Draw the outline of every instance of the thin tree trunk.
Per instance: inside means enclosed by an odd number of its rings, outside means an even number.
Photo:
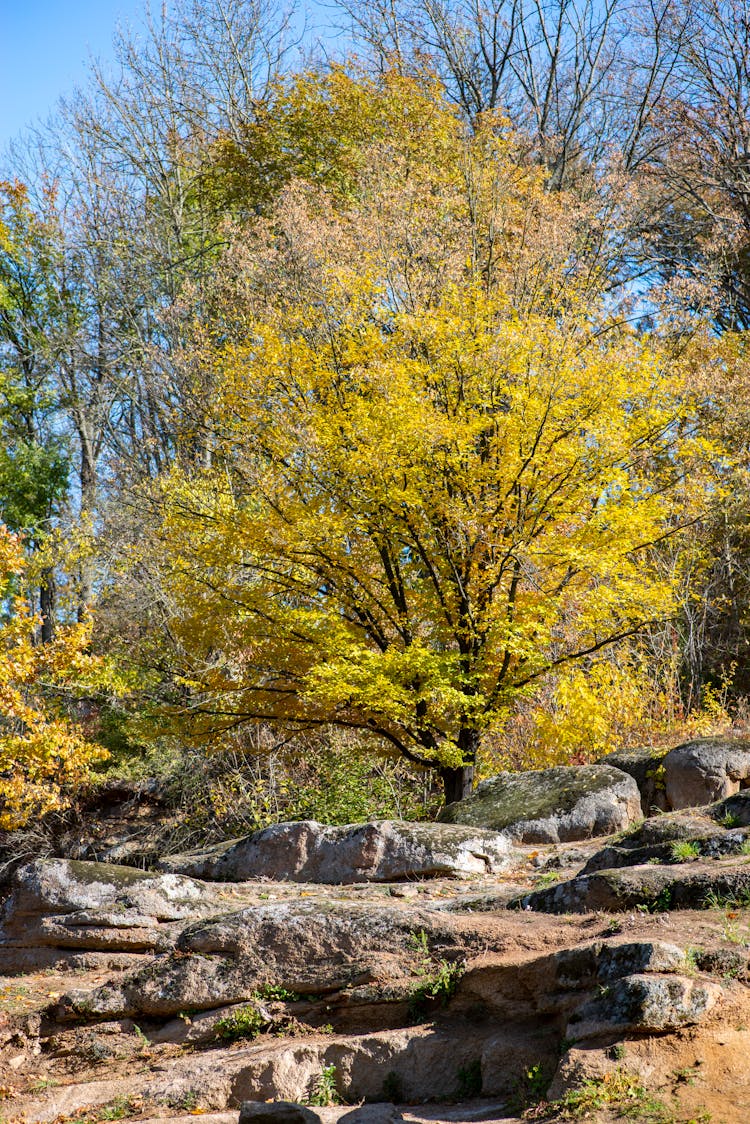
[[[41,644],[51,643],[54,637],[55,627],[55,619],[54,614],[56,598],[56,589],[53,569],[49,568],[43,572],[40,588],[40,611],[42,620],[41,629]]]
[[[96,458],[93,449],[93,442],[89,440],[80,426],[79,433],[81,444],[80,486],[81,490],[81,512],[90,517],[95,510],[97,494]],[[84,555],[79,568],[79,582],[77,616],[79,622],[83,621],[90,606],[93,595],[93,582],[94,570],[92,560]]]

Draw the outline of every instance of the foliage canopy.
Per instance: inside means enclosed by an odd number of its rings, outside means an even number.
[[[329,723],[375,731],[412,762],[439,769],[450,799],[465,793],[482,733],[504,723],[515,700],[550,669],[588,657],[670,611],[671,589],[652,566],[649,551],[683,519],[698,481],[685,476],[700,454],[675,360],[657,342],[609,322],[602,300],[591,296],[592,263],[576,256],[575,224],[560,238],[561,198],[546,195],[540,173],[524,166],[500,121],[492,117],[470,138],[453,113],[422,88],[399,79],[400,128],[374,142],[347,203],[310,184],[295,183],[269,219],[243,231],[223,305],[233,316],[196,334],[196,345],[210,388],[182,442],[191,452],[157,490],[162,516],[160,546],[172,633],[180,645],[192,731],[206,736],[242,722],[271,719],[293,727]]]
[[[0,580],[3,592],[3,616],[0,628],[0,830],[9,830],[25,825],[30,819],[62,806],[66,792],[87,777],[90,766],[108,755],[101,747],[87,740],[80,727],[66,714],[65,702],[79,685],[90,685],[103,677],[102,663],[87,652],[90,639],[91,621],[62,628],[50,643],[38,644],[39,617],[30,611],[24,591],[24,579],[28,566],[24,558],[21,540],[0,524]]]

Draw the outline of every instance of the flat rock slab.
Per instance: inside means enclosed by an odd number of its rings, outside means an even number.
[[[665,756],[663,762],[666,797],[670,808],[676,809],[706,805],[736,794],[742,785],[750,780],[750,738],[724,736],[697,739],[674,748]]]
[[[169,1017],[185,1010],[200,1011],[252,1000],[265,985],[304,995],[328,994],[346,987],[366,985],[383,978],[408,980],[424,963],[428,948],[439,950],[439,957],[460,958],[464,947],[457,931],[457,919],[442,912],[345,902],[327,902],[282,903],[253,907],[189,926],[180,933],[175,953],[157,958],[140,970],[90,992],[71,991],[62,999],[58,1017],[63,1019],[116,1018],[126,1016]]]
[[[177,874],[154,874],[127,867],[65,859],[44,859],[21,866],[13,875],[11,892],[0,913],[0,950],[18,947],[38,949],[43,947],[136,951],[161,947],[164,941],[170,943],[170,924],[202,916],[216,907],[206,886]]]
[[[550,913],[584,913],[598,910],[612,912],[642,908],[652,913],[676,909],[703,909],[717,903],[747,900],[750,893],[750,864],[746,861],[739,864],[724,860],[712,863],[696,862],[667,867],[648,865],[607,870],[582,875],[544,890],[540,890],[518,898],[512,903],[515,907]]]
[[[723,823],[733,823],[733,818],[722,803],[703,809],[687,809],[653,817],[593,855],[587,862],[581,873],[626,866],[641,865],[650,862],[670,863],[699,858],[716,858],[743,853],[750,836],[750,829],[739,827],[726,827]]]
[[[404,1119],[401,1111],[392,1103],[373,1103],[350,1106],[340,1106],[334,1117],[332,1112],[284,1101],[263,1102],[247,1101],[241,1105],[240,1111],[239,1124],[330,1124],[384,1124],[397,1124]]]
[[[289,880],[322,884],[347,884],[361,882],[395,882],[400,880],[442,877],[460,877],[499,872],[509,864],[511,857],[509,840],[493,831],[452,825],[386,820],[343,826],[326,826],[313,821],[292,822],[274,825],[241,839],[193,852],[165,857],[159,863],[159,869],[212,881],[243,881],[261,876],[278,881]]]
[[[512,1094],[519,1072],[539,1062],[540,1057],[555,1058],[559,1037],[498,1030],[494,1027],[462,1025],[460,1030],[420,1026],[349,1036],[314,1036],[298,1039],[269,1039],[172,1058],[169,1065],[121,1075],[116,1079],[53,1087],[31,1096],[18,1097],[13,1104],[13,1112],[31,1122],[43,1124],[75,1115],[86,1107],[94,1120],[106,1120],[106,1107],[123,1098],[137,1098],[148,1104],[177,1104],[189,1097],[202,1113],[222,1111],[247,1101],[285,1100],[300,1104],[311,1096],[324,1068],[334,1067],[338,1094],[349,1103],[338,1111],[313,1109],[324,1121],[349,1116],[363,1100],[379,1102],[378,1116],[392,1107],[384,1104],[384,1082],[408,1102],[419,1104],[431,1098],[458,1099],[463,1073],[480,1066],[487,1096]],[[361,1124],[379,1124],[365,1119]]]
[[[443,822],[482,827],[504,833],[517,843],[555,843],[586,839],[622,831],[641,817],[641,798],[637,784],[633,777],[608,764],[578,766],[562,766],[540,771],[520,773],[502,773],[481,783],[470,797],[446,807],[439,816]]]
[[[320,1116],[310,1108],[294,1102],[279,1100],[268,1102],[247,1101],[240,1106],[239,1124],[322,1124]]]

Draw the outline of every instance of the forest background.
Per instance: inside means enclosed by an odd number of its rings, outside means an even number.
[[[154,776],[183,818],[182,845],[294,817],[344,823],[374,815],[429,816],[443,799],[461,799],[481,774],[597,759],[618,746],[674,742],[747,723],[750,568],[748,461],[750,280],[750,19],[741,0],[578,0],[341,1],[332,13],[344,35],[323,43],[295,11],[261,0],[182,0],[118,39],[112,72],[96,69],[47,126],[26,134],[5,155],[0,186],[0,562],[4,576],[0,679],[0,826],[12,831],[62,811],[86,783]]]

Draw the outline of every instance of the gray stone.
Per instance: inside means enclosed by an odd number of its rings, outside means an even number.
[[[628,866],[641,865],[652,862],[667,863],[703,858],[715,858],[742,853],[750,832],[741,828],[728,829],[720,823],[723,804],[699,811],[684,810],[653,817],[608,845],[591,857],[583,868],[582,873]],[[680,856],[679,843],[689,843],[694,853]]]
[[[577,840],[611,834],[625,829],[641,817],[641,802],[637,784],[631,776],[608,764],[557,767],[541,771],[518,773],[504,773],[481,783],[470,797],[446,807],[439,818],[443,821],[483,827],[506,833],[514,842],[533,843],[551,843]]]
[[[566,1031],[566,1038],[578,1040],[605,1035],[632,1033],[654,1033],[670,1031],[699,1023],[716,1003],[721,994],[721,986],[678,976],[663,976],[634,974],[614,981],[593,998],[584,1004],[572,1015]]]
[[[205,887],[192,879],[173,874],[153,874],[131,868],[63,859],[43,859],[20,867],[13,876],[11,892],[0,913],[0,948],[27,947],[83,948],[106,950],[137,950],[161,947],[163,940],[169,941],[170,923],[202,916],[210,906]]]
[[[369,905],[364,903],[292,902],[257,906],[189,926],[180,933],[175,954],[162,957],[118,981],[89,992],[71,992],[61,1002],[58,1018],[133,1016],[166,1017],[187,1010],[208,1010],[231,1004],[251,1001],[258,990],[270,984],[301,995],[321,995],[382,980],[409,979],[425,955],[415,944],[415,934],[422,934],[429,947],[440,946],[440,958],[458,958],[461,948],[451,916],[431,911]]]
[[[544,890],[539,890],[515,899],[510,906],[557,914],[600,911],[615,912],[640,908],[650,912],[660,912],[675,909],[699,909],[709,907],[713,901],[730,901],[746,897],[750,890],[750,865],[725,860],[721,864],[701,862],[666,867],[650,865],[607,870],[582,875]]]
[[[359,882],[384,882],[435,877],[461,877],[498,872],[508,865],[510,858],[510,840],[492,831],[449,825],[384,820],[357,825],[326,826],[310,821],[277,824],[238,840],[190,853],[165,857],[159,864],[160,869],[213,881],[240,881],[259,877],[328,884],[345,884]]]
[[[239,1124],[321,1124],[321,1117],[309,1108],[293,1102],[280,1100],[282,1101],[265,1102],[247,1101],[243,1102],[240,1109]]]
[[[741,791],[721,801],[706,810],[713,818],[726,826],[737,827],[750,827],[750,791]]]
[[[555,982],[557,987],[578,988],[595,983],[600,984],[635,974],[677,972],[685,968],[686,960],[684,950],[671,942],[642,940],[638,941],[617,940],[604,943],[600,942],[564,950],[554,955],[555,969]]]
[[[392,1103],[386,1102],[363,1104],[347,1110],[338,1116],[337,1124],[396,1124],[404,1119],[401,1114]]]
[[[677,746],[664,757],[665,786],[668,804],[673,809],[703,806],[730,796],[738,792],[743,783],[750,779],[750,740],[746,738],[719,736],[699,739]]]
[[[684,973],[688,963],[684,951],[676,945],[666,941],[618,939],[590,942],[516,962],[507,963],[487,962],[471,966],[460,982],[452,1008],[455,1012],[468,1016],[479,1007],[502,1024],[520,1025],[531,1016],[560,1020],[569,1016],[581,1003],[617,979],[636,974]]]

